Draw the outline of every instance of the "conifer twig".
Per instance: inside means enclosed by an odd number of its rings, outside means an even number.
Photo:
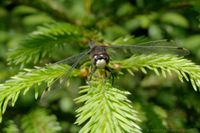
[[[173,73],[177,75],[182,83],[184,78],[187,81],[191,81],[191,83],[195,91],[197,91],[198,88],[200,88],[200,66],[195,64],[189,60],[182,57],[175,56],[169,55],[162,55],[152,54],[150,55],[135,55],[128,59],[120,61],[113,61],[112,64],[119,64],[119,67],[122,68],[127,69],[132,75],[134,71],[141,71],[146,74],[148,69],[151,70],[153,70],[157,75],[161,75],[165,77],[166,77],[168,73],[169,75]]]
[[[35,89],[35,97],[36,99],[39,95],[39,89],[42,84],[46,84],[47,88],[50,89],[52,85],[55,81],[56,80],[66,74],[66,71],[69,70],[70,67],[67,65],[51,65],[53,66],[48,66],[45,68],[36,67],[36,69],[24,69],[25,72],[22,72],[12,77],[11,78],[11,79],[6,81],[4,84],[0,84],[0,121],[2,121],[2,114],[6,111],[6,107],[8,106],[9,101],[11,101],[13,107],[15,104],[16,100],[17,100],[20,93],[22,93],[25,95],[31,88],[34,89]],[[77,75],[78,71],[79,70],[74,70],[72,73],[73,76]]]
[[[97,81],[90,81],[89,85],[81,87],[80,93],[82,94],[80,97],[76,98],[76,102],[79,103],[83,103],[83,106],[76,110],[78,119],[77,117],[76,123],[79,125],[85,123],[85,124],[80,131],[80,133],[94,132],[111,133],[117,133],[115,132],[122,133],[127,132],[136,133],[140,133],[141,131],[140,126],[139,128],[138,123],[140,120],[137,115],[137,111],[135,110],[131,104],[131,102],[127,97],[130,93],[126,91],[122,91],[118,89],[113,87],[110,83],[100,79]]]

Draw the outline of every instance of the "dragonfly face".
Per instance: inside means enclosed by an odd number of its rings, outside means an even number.
[[[90,52],[92,62],[95,67],[100,68],[105,68],[106,66],[109,62],[109,55],[107,54],[105,46],[98,46],[94,45],[91,49],[91,54]]]

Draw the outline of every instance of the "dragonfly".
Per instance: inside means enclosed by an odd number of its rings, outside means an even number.
[[[175,41],[163,40],[152,41],[141,43],[134,45],[108,45],[98,44],[94,41],[90,40],[88,44],[90,48],[87,50],[78,54],[79,55],[72,56],[58,62],[55,64],[62,64],[62,63],[66,64],[71,65],[71,67],[66,73],[66,77],[68,77],[73,70],[74,69],[80,64],[85,61],[91,60],[91,70],[88,75],[92,75],[97,69],[103,69],[106,71],[111,73],[112,81],[113,83],[114,77],[111,70],[108,65],[111,59],[115,59],[121,57],[122,59],[125,58],[131,57],[132,55],[139,54],[171,54],[180,56],[184,56],[189,54],[190,53],[187,49],[180,47],[176,46],[177,43]]]

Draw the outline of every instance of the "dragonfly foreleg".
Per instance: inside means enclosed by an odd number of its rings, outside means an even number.
[[[107,66],[106,66],[102,72],[102,69],[101,69],[98,71],[100,75],[98,76],[100,76],[99,79],[102,75],[104,78],[109,78],[111,75],[111,80],[112,86],[114,84],[114,80],[115,76],[113,71],[112,70],[112,69]],[[93,76],[93,75],[96,71],[98,68],[94,65],[95,66],[91,66],[91,70],[87,76],[87,80],[90,81],[92,80]],[[111,74],[108,74],[109,73]]]
[[[92,66],[91,69],[91,70],[87,76],[87,80],[90,81],[92,78],[93,73],[96,71],[97,67],[96,66]]]
[[[113,85],[114,84],[114,80],[115,76],[112,70],[111,71],[111,67],[110,69],[107,65],[105,68],[105,70],[109,72],[111,76],[111,84]]]

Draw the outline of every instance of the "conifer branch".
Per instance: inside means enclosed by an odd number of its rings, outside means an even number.
[[[8,62],[10,63],[19,64],[23,65],[31,62],[36,63],[42,58],[46,57],[47,56],[51,56],[51,54],[55,52],[55,49],[61,48],[67,42],[69,42],[73,40],[78,40],[83,36],[82,32],[80,28],[67,23],[57,23],[55,24],[50,24],[39,28],[31,34],[24,40],[22,42],[19,48],[11,50],[8,55]]]
[[[160,55],[153,54],[149,55],[135,55],[128,59],[120,61],[114,61],[111,63],[115,64],[119,64],[121,68],[123,68],[127,69],[132,75],[134,71],[139,71],[139,70],[146,74],[147,73],[147,69],[152,70],[158,75],[162,75],[166,78],[167,74],[172,74],[173,71],[176,75],[177,75],[181,82],[183,82],[184,78],[187,81],[191,81],[191,83],[195,91],[197,91],[198,88],[200,88],[200,66],[195,64],[189,60],[182,57],[175,56],[169,55]]]
[[[21,72],[15,76],[11,77],[11,79],[6,81],[4,84],[0,84],[0,121],[2,121],[2,115],[6,110],[7,104],[8,106],[9,101],[11,101],[13,107],[18,97],[21,92],[23,92],[24,96],[31,88],[34,89],[35,89],[35,98],[37,98],[39,94],[40,91],[41,93],[40,89],[38,89],[42,84],[46,84],[48,89],[50,89],[50,88],[55,81],[56,80],[59,78],[60,78],[66,74],[66,71],[71,67],[67,65],[51,65],[44,68],[36,67],[36,69],[24,69],[24,72]],[[73,76],[77,75],[78,71],[79,70],[74,70],[72,74]]]
[[[61,129],[60,124],[58,123],[56,118],[55,115],[49,115],[47,111],[43,109],[34,109],[34,110],[29,113],[30,114],[25,115],[22,119],[22,128],[24,132],[25,133],[58,133]]]
[[[118,89],[113,87],[110,83],[102,80],[97,80],[99,81],[91,81],[89,85],[81,87],[80,94],[82,94],[83,95],[78,98],[76,98],[76,102],[79,103],[83,103],[84,105],[78,109],[77,110],[76,112],[78,113],[77,117],[76,124],[80,125],[84,123],[85,124],[80,131],[80,133],[96,132],[107,133],[117,133],[115,132],[122,133],[127,132],[136,133],[140,133],[141,131],[140,127],[137,124],[140,120],[137,115],[137,111],[135,110],[131,104],[131,102],[127,97],[130,93],[126,91],[122,91]]]

